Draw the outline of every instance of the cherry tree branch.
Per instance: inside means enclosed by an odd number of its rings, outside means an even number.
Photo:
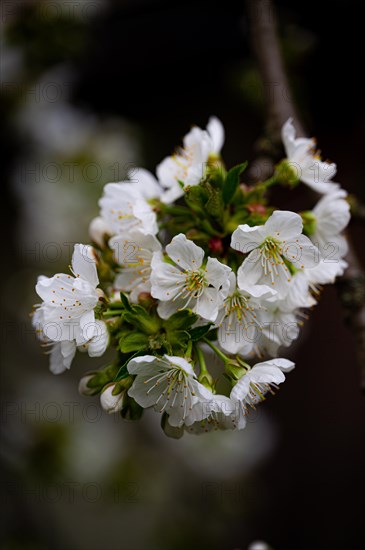
[[[266,116],[264,135],[255,145],[257,157],[252,166],[250,175],[255,179],[266,179],[273,171],[274,163],[280,156],[281,142],[280,135],[281,127],[289,117],[293,118],[298,135],[305,136],[305,131],[300,120],[288,81],[280,48],[274,4],[272,0],[246,0],[250,27],[252,49],[257,61],[264,91]],[[365,274],[351,242],[349,239],[349,251],[346,259],[349,265],[344,275],[338,282],[339,293],[344,311],[344,318],[356,341],[357,360],[361,369],[361,387],[365,390]]]

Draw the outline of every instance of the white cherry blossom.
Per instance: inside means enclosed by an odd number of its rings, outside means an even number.
[[[318,251],[309,238],[302,234],[303,225],[301,217],[296,213],[288,211],[275,211],[268,219],[264,225],[251,227],[246,224],[240,226],[232,233],[231,247],[243,253],[249,254],[240,267],[237,276],[238,287],[244,287],[248,284],[262,284],[270,286],[277,292],[279,300],[287,295],[292,278],[291,273],[285,262],[290,262],[297,269],[312,268],[318,261]]]
[[[161,357],[147,355],[131,359],[127,366],[128,372],[136,377],[128,393],[142,408],[154,407],[155,411],[162,413],[166,412],[169,416],[168,420],[171,426],[182,426],[188,419],[194,406],[199,400],[209,398],[210,393],[197,379],[192,366],[187,360],[181,357],[165,355]]]
[[[289,372],[294,369],[295,365],[292,361],[281,358],[277,358],[254,365],[245,375],[240,378],[232,389],[230,397],[233,401],[237,401],[241,403],[244,410],[248,410],[248,407],[254,407],[266,398],[264,397],[268,392],[275,393],[272,388],[278,389],[278,385],[285,381],[285,377],[284,372]]]
[[[186,238],[182,233],[173,238],[170,244],[166,246],[166,251],[173,264],[166,261],[161,253],[155,252],[152,260],[151,289],[151,295],[159,300],[158,313],[164,319],[168,318],[178,310],[189,308],[206,320],[215,321],[229,289],[229,276],[231,269],[214,258],[208,258],[206,265],[203,264],[204,256],[204,250]]]
[[[136,181],[127,181],[116,183],[105,184],[103,196],[99,202],[101,210],[100,214],[106,225],[109,229],[108,234],[115,235],[123,234],[134,229],[138,229],[145,234],[157,235],[158,229],[156,215],[149,201],[160,197],[162,190],[157,181],[151,173],[146,170],[140,168],[129,175]]]
[[[299,337],[299,330],[298,311],[284,311],[274,303],[266,302],[267,319],[263,324],[261,333],[259,333],[257,339],[254,343],[254,352],[259,357],[267,355],[274,357],[278,356],[281,347],[288,347]]]
[[[312,212],[315,218],[315,232],[309,237],[312,241],[319,249],[324,260],[324,263],[333,263],[338,262],[347,252],[348,247],[345,236],[342,233],[350,221],[350,208],[349,203],[345,200],[347,193],[343,190],[338,190],[322,197],[314,208]]]
[[[98,302],[99,294],[97,287],[99,283],[96,266],[96,260],[93,248],[87,245],[76,244],[73,253],[71,270],[74,276],[61,273],[55,275],[51,278],[40,276],[36,286],[36,292],[44,302],[40,306],[43,317],[43,323],[47,328],[47,337],[54,341],[69,341],[76,340],[77,344],[83,344],[97,334],[97,327],[95,320],[94,309]]]
[[[209,399],[201,400],[196,403],[185,423],[186,428],[188,432],[198,434],[215,430],[240,430],[244,429],[246,425],[245,412],[239,404],[228,397],[223,395],[215,394],[211,393]]]
[[[312,138],[296,138],[296,134],[291,117],[284,125],[282,129],[282,138],[288,161],[300,180],[319,193],[323,194],[331,192],[339,188],[339,184],[329,181],[336,175],[336,164],[322,161],[316,149],[316,141]]]
[[[181,181],[184,187],[189,186],[197,185],[204,175],[207,162],[210,156],[218,156],[223,145],[224,141],[224,129],[222,123],[215,117],[210,117],[206,131],[194,126],[191,130],[183,139],[183,147],[178,149],[174,155],[165,158],[157,167],[156,171],[159,181],[167,190],[162,194],[161,198],[162,202],[169,203],[174,201],[184,195],[184,190],[180,183]]]
[[[114,289],[130,292],[130,298],[132,302],[138,302],[138,295],[142,292],[151,292],[151,286],[150,278],[151,274],[151,263],[154,252],[161,251],[162,247],[160,243],[156,237],[152,235],[146,235],[138,230],[131,230],[126,237],[121,235],[110,238],[109,245],[114,252],[115,261],[120,264],[122,268],[121,272],[117,275],[114,284]]]
[[[103,321],[95,320],[96,332],[92,338],[88,340],[83,339],[79,327],[74,327],[75,335],[75,340],[68,340],[55,341],[51,338],[58,334],[57,325],[53,322],[45,323],[45,316],[46,306],[36,308],[32,318],[32,324],[36,331],[38,337],[46,349],[50,359],[50,371],[54,374],[60,374],[71,367],[77,349],[80,351],[87,351],[90,357],[100,357],[105,351],[109,342],[109,335],[106,324]]]
[[[222,308],[219,313],[215,323],[218,327],[218,340],[221,347],[226,351],[233,354],[239,353],[246,356],[250,354],[257,345],[257,341],[265,323],[269,321],[269,316],[268,311],[263,304],[263,300],[272,298],[275,292],[266,285],[252,285],[245,288],[236,288],[236,275],[232,272],[229,277],[230,285],[229,293]]]

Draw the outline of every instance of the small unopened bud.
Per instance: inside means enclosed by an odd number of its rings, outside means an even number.
[[[110,230],[109,229],[105,221],[100,217],[95,217],[91,222],[89,226],[89,234],[91,239],[95,243],[101,248],[105,248],[106,241]]]
[[[299,184],[300,180],[300,174],[298,165],[292,162],[290,162],[286,159],[283,159],[276,167],[275,174],[275,178],[277,182],[283,185],[291,187],[295,187]]]
[[[110,414],[118,412],[122,409],[125,393],[123,389],[120,385],[114,383],[105,387],[100,396],[100,402],[103,410]]]
[[[222,239],[221,239],[218,237],[212,237],[210,240],[208,245],[211,252],[218,255],[223,253],[224,248],[223,245]]]
[[[264,205],[257,203],[253,204],[250,204],[246,205],[247,211],[248,209],[250,213],[256,213],[261,215],[265,215],[266,213],[266,208]]]
[[[90,396],[94,395],[99,392],[97,388],[88,386],[88,384],[94,377],[96,373],[91,373],[81,378],[79,382],[78,390],[81,395]]]

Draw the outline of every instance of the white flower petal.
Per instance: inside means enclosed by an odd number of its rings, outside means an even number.
[[[88,245],[79,244],[75,244],[74,250],[72,258],[72,269],[76,277],[79,277],[87,281],[88,281],[95,289],[99,283],[96,266],[96,260],[94,248]]]
[[[223,125],[220,120],[216,117],[212,116],[209,119],[207,126],[207,131],[210,136],[212,140],[213,146],[211,153],[219,154],[223,146],[225,139],[225,133]]]
[[[183,269],[197,269],[201,267],[204,256],[204,251],[194,243],[186,238],[186,236],[181,233],[172,239],[171,243],[166,246],[166,251],[171,259]]]
[[[251,251],[260,245],[263,241],[263,236],[262,232],[263,226],[256,226],[252,227],[246,224],[244,224],[239,226],[233,233],[231,239],[231,247],[236,250],[240,251],[241,253],[245,254]]]
[[[221,294],[222,297],[226,297],[228,293],[230,285],[230,275],[232,271],[230,267],[220,262],[215,258],[208,257],[208,258],[205,270],[206,275],[206,279],[209,284],[213,286],[217,289],[222,291]]]
[[[256,365],[236,383],[231,392],[230,396],[232,400],[239,401],[246,401],[250,392],[251,384],[253,384],[259,388],[260,393],[265,394],[264,387],[271,384],[279,384],[285,381],[285,377],[281,369],[273,365],[265,363],[261,363]]]
[[[53,345],[52,350],[50,354],[50,370],[54,375],[60,374],[66,370],[70,368],[71,364],[76,352],[76,345],[74,342],[62,341],[63,342],[58,342]]]
[[[318,263],[320,256],[319,252],[317,248],[312,242],[309,238],[304,235],[299,235],[296,239],[289,243],[286,243],[283,249],[283,254],[297,269],[301,269],[315,267]]]
[[[80,319],[80,328],[81,334],[77,341],[77,345],[82,344],[90,340],[97,334],[97,331],[94,311],[92,310],[84,314]]]
[[[88,344],[87,350],[90,357],[98,357],[104,354],[109,342],[109,335],[107,327],[105,322],[98,320],[95,321],[96,330],[96,334],[92,338]]]
[[[270,216],[265,224],[265,231],[267,235],[276,238],[281,241],[286,241],[295,240],[302,232],[303,226],[302,217],[292,211],[283,211],[277,210]]]
[[[157,180],[153,174],[147,170],[139,167],[132,170],[128,173],[128,177],[130,178],[132,182],[136,184],[143,197],[146,199],[150,199],[159,198],[161,194],[162,189]]]
[[[146,375],[147,376],[157,372],[161,369],[166,369],[167,367],[164,360],[155,356],[149,355],[145,355],[134,358],[130,360],[127,366],[128,372],[133,375],[134,374]]]
[[[220,295],[217,289],[208,287],[204,291],[201,296],[197,299],[196,304],[193,308],[193,311],[205,319],[214,322],[217,317],[219,309],[223,303],[223,296]]]
[[[111,234],[111,230],[105,220],[101,216],[97,216],[90,222],[89,229],[89,233],[91,240],[97,244],[100,248],[104,248],[105,244],[105,235]]]

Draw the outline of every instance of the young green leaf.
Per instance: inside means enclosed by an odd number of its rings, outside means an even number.
[[[236,166],[229,170],[226,180],[223,187],[223,200],[225,205],[228,205],[232,200],[238,187],[241,173],[246,169],[248,163],[246,162]]]
[[[133,352],[144,349],[148,348],[148,335],[138,332],[133,332],[120,339],[119,348],[123,353],[128,353]]]
[[[131,311],[132,309],[128,299],[127,295],[122,292],[120,292],[121,301],[124,307],[127,311]]]
[[[182,330],[190,328],[197,320],[199,317],[188,310],[182,310],[175,313],[170,317],[162,323],[167,331],[178,330]]]
[[[127,366],[130,360],[144,353],[143,351],[138,351],[134,353],[125,354],[127,355],[122,356],[121,363],[122,363],[114,379],[115,383],[123,379],[128,377],[129,375],[127,368]]]
[[[210,323],[210,324],[194,328],[189,331],[190,336],[192,340],[193,341],[197,341],[199,340],[208,333],[211,329],[212,323]]]

